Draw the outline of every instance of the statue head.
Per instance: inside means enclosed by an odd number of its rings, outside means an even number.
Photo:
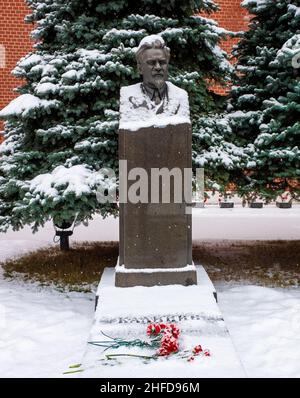
[[[136,54],[137,65],[139,73],[143,76],[143,83],[151,87],[159,89],[163,87],[168,77],[168,67],[170,56],[170,50],[165,44],[164,40],[159,36],[155,35],[151,35],[146,37],[141,41]]]

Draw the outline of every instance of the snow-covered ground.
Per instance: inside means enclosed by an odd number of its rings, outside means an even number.
[[[5,281],[1,278],[0,283],[0,377],[60,377],[69,365],[81,359],[82,353],[85,348],[93,315],[94,304],[92,295],[86,294],[64,294],[53,291],[47,288],[38,288],[34,285],[28,285]]]
[[[77,293],[67,294],[17,282],[9,282],[0,278],[0,377],[64,377],[62,373],[67,370],[69,365],[80,362],[85,348],[93,317],[94,305],[91,294]],[[253,286],[238,286],[222,285],[217,287],[219,303],[235,347],[249,377],[300,377],[300,290],[275,289]]]
[[[300,378],[300,289],[278,289],[255,286],[243,286],[217,285],[219,304],[234,344],[249,377],[293,377]]]
[[[81,293],[66,294],[58,292],[50,288],[40,288],[35,285],[17,281],[9,282],[0,275],[0,377],[60,377],[69,365],[81,361],[93,318],[93,295]],[[258,377],[300,377],[300,289],[275,289],[253,286],[240,286],[220,283],[217,287],[220,306],[235,346],[248,375]],[[300,208],[289,210],[269,208],[261,210],[237,208],[233,210],[213,208],[194,210],[194,239],[252,239],[300,239]],[[53,227],[48,223],[38,234],[32,236],[28,229],[18,232],[10,232],[0,235],[0,261],[50,243],[53,236]],[[118,220],[112,219],[102,220],[97,218],[88,228],[80,227],[75,233],[74,240],[117,240]]]

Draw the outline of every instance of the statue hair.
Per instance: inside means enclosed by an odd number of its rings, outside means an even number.
[[[155,41],[150,44],[151,43],[146,43],[141,46],[135,54],[138,65],[141,61],[141,59],[145,50],[150,49],[159,49],[163,50],[166,56],[168,61],[169,61],[170,57],[170,48],[169,48],[163,43],[159,40],[155,40]]]

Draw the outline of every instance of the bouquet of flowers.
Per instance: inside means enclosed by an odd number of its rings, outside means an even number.
[[[156,352],[150,356],[139,355],[126,353],[122,354],[107,354],[105,355],[108,360],[121,356],[138,357],[145,359],[158,359],[158,357],[166,357],[176,354],[182,358],[186,359],[190,362],[194,360],[196,356],[211,356],[210,351],[206,349],[202,349],[201,345],[197,345],[191,350],[179,351],[179,342],[180,330],[176,324],[160,323],[152,323],[148,325],[146,332],[149,338],[149,341],[144,341],[139,339],[129,340],[111,337],[102,333],[108,340],[89,342],[89,344],[97,346],[104,347],[105,351],[109,349],[116,349],[122,347],[132,347],[151,348],[156,349]]]

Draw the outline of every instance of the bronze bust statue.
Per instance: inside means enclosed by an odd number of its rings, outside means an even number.
[[[168,81],[168,68],[170,57],[170,50],[165,44],[164,40],[159,35],[151,35],[144,38],[141,42],[136,52],[137,67],[142,77],[142,82],[137,84],[122,88],[120,102],[120,129],[138,130],[138,128],[151,126],[163,126],[167,124],[190,123],[188,97],[187,92]]]

